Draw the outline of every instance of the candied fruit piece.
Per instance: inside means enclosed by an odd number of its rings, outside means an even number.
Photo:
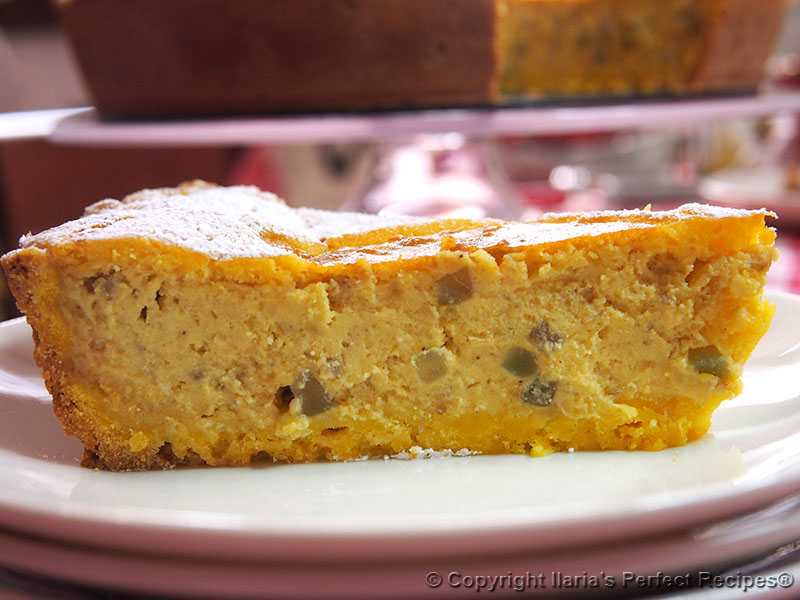
[[[297,378],[290,390],[295,399],[299,401],[299,409],[301,413],[307,416],[313,416],[326,411],[332,407],[333,403],[333,399],[320,382],[312,373],[305,372]]]
[[[280,413],[285,413],[289,409],[290,405],[294,398],[294,395],[292,391],[290,386],[281,386],[276,393],[276,405]]]
[[[552,350],[561,346],[563,339],[561,335],[551,329],[547,322],[543,320],[537,323],[530,331],[528,335],[528,341],[533,345],[541,348],[545,350]]]
[[[722,378],[729,374],[729,369],[727,360],[715,345],[709,345],[701,348],[693,348],[689,350],[688,357],[690,365],[698,372],[709,374]]]
[[[511,374],[517,377],[525,377],[534,374],[537,369],[537,362],[535,357],[531,352],[524,348],[516,346],[509,349],[506,353],[502,361],[501,366]]]
[[[438,280],[435,285],[436,294],[439,302],[443,304],[457,304],[471,297],[473,290],[471,277],[468,267],[463,267],[457,271]]]
[[[551,406],[557,387],[557,381],[549,381],[545,382],[538,379],[534,379],[525,390],[522,396],[522,401],[526,403],[541,407]]]
[[[432,382],[440,378],[446,374],[447,370],[447,364],[443,349],[434,348],[423,351],[414,357],[413,362],[420,380],[426,383]]]

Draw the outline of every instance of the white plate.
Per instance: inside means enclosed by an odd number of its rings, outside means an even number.
[[[322,464],[270,465],[233,469],[181,469],[169,472],[111,473],[79,468],[80,444],[62,435],[31,357],[30,329],[21,319],[0,325],[0,527],[14,532],[123,551],[158,552],[165,555],[295,561],[402,559],[570,549],[585,543],[611,543],[707,522],[753,509],[800,490],[800,384],[797,376],[800,365],[800,296],[770,294],[778,309],[772,326],[746,367],[744,394],[718,408],[711,433],[696,443],[660,452],[615,452],[560,454],[534,459],[523,456],[483,456]]]
[[[438,556],[421,559],[374,559],[342,560],[333,553],[324,561],[235,560],[119,551],[76,545],[0,531],[0,563],[35,575],[29,579],[34,586],[46,585],[39,597],[48,597],[54,589],[63,589],[57,580],[104,588],[87,595],[93,598],[107,594],[109,590],[154,594],[174,594],[195,598],[380,598],[469,597],[494,585],[490,597],[520,597],[520,591],[551,597],[557,595],[595,597],[594,581],[605,591],[638,596],[661,592],[685,592],[690,583],[704,600],[741,600],[743,580],[735,575],[765,571],[776,550],[800,537],[800,497],[794,497],[745,516],[699,528],[666,533],[652,538],[539,552],[495,553],[478,556]],[[796,599],[800,585],[800,561],[771,569],[771,583],[747,590],[747,598]],[[725,586],[712,586],[710,577],[723,573],[732,574],[734,578]],[[571,587],[562,583],[569,580],[579,582]],[[639,587],[650,576],[650,586]],[[52,579],[49,587],[40,577]],[[659,574],[674,578],[667,582]]]
[[[402,140],[420,134],[446,134],[456,131],[471,138],[484,137],[560,134],[677,127],[683,129],[693,124],[705,124],[715,121],[796,113],[800,104],[800,92],[768,89],[754,95],[645,100],[590,104],[581,103],[499,108],[439,109],[366,113],[269,116],[252,118],[230,117],[191,120],[125,121],[103,120],[97,111],[88,109],[67,116],[58,123],[49,140],[57,143],[79,145],[116,145],[175,146],[263,144],[391,140]]]

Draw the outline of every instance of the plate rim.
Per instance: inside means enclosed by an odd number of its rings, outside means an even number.
[[[629,504],[593,514],[571,515],[550,523],[530,519],[530,511],[503,510],[503,524],[492,524],[486,520],[471,524],[444,524],[433,529],[427,526],[414,528],[356,530],[352,528],[305,531],[273,529],[269,531],[249,529],[244,519],[238,526],[169,522],[169,513],[148,522],[130,522],[120,510],[91,516],[80,510],[71,510],[68,500],[60,506],[27,506],[0,490],[0,525],[8,530],[60,540],[124,550],[145,551],[152,549],[153,539],[158,539],[160,552],[209,557],[276,558],[288,561],[335,556],[342,558],[425,556],[511,551],[567,548],[576,545],[639,538],[678,527],[685,528],[743,513],[796,492],[800,487],[800,464],[777,475],[736,483],[729,480],[694,489],[650,495],[650,506],[638,506],[632,516]],[[767,290],[765,297],[777,305],[786,305],[800,314],[800,295]],[[0,323],[0,338],[11,328],[27,327],[24,316]],[[138,508],[137,515],[148,512]]]
[[[327,589],[338,597],[348,598],[385,596],[400,597],[428,597],[442,592],[424,584],[423,572],[445,573],[450,567],[462,572],[514,573],[531,572],[614,577],[619,590],[619,576],[627,572],[641,575],[653,573],[692,573],[741,561],[795,540],[800,528],[796,495],[789,510],[780,510],[763,520],[752,514],[706,531],[679,530],[639,540],[633,545],[615,543],[545,552],[477,556],[466,560],[446,555],[430,561],[350,561],[324,565],[321,576],[318,562],[292,564],[270,561],[231,562],[225,561],[210,563],[194,557],[165,556],[153,553],[131,554],[124,551],[59,544],[43,538],[16,535],[0,528],[0,559],[22,569],[60,580],[121,589],[136,593],[160,593],[217,597],[221,592],[228,596],[261,597],[267,587],[284,597],[307,597],[318,595],[320,589]],[[549,596],[571,596],[575,592],[567,587],[545,585]],[[297,578],[298,569],[316,568],[317,578]],[[800,570],[800,562],[780,567],[783,573]],[[177,568],[179,577],[164,577],[165,572],[175,574]],[[742,589],[730,588],[739,598]]]

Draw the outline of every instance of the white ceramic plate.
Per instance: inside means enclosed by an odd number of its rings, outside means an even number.
[[[483,456],[322,464],[270,465],[231,469],[181,469],[169,472],[109,473],[79,468],[80,443],[62,435],[31,357],[30,331],[21,319],[0,325],[0,529],[121,551],[157,552],[163,555],[291,561],[414,559],[567,549],[589,543],[611,543],[707,522],[763,506],[800,489],[800,330],[800,296],[770,294],[778,309],[772,326],[747,365],[744,394],[718,408],[711,433],[695,444],[659,452],[559,454],[535,459],[523,456]]]
[[[679,592],[683,598],[690,583],[703,600],[740,600],[743,596],[743,580],[736,575],[765,572],[773,578],[766,584],[746,590],[747,598],[796,600],[800,583],[800,560],[767,570],[776,554],[782,555],[800,535],[800,497],[794,497],[745,516],[693,529],[664,533],[656,537],[538,552],[493,553],[476,556],[438,556],[421,558],[342,560],[333,553],[325,560],[235,560],[158,554],[155,547],[148,553],[118,551],[78,545],[0,531],[0,562],[33,575],[29,580],[47,598],[56,590],[63,591],[63,581],[110,590],[154,594],[174,594],[194,598],[383,598],[468,597],[483,591],[493,597],[528,597],[532,595],[596,597],[597,587],[629,597],[650,596],[655,592]],[[713,585],[710,577],[720,574],[732,576],[726,585]],[[86,595],[92,598],[105,594],[97,590]],[[657,579],[667,573],[671,581]],[[640,588],[648,576],[652,583]]]

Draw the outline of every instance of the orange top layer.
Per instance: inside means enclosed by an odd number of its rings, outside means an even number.
[[[290,207],[275,196],[252,187],[216,187],[199,181],[174,188],[141,191],[121,200],[104,200],[89,207],[82,218],[35,235],[24,236],[20,242],[22,248],[47,248],[68,246],[88,241],[130,239],[149,240],[194,251],[220,261],[239,259],[290,256],[321,266],[346,265],[364,260],[371,264],[400,261],[434,255],[443,250],[470,251],[479,249],[502,255],[525,247],[545,245],[624,232],[644,232],[669,223],[708,220],[722,228],[721,219],[750,217],[762,221],[767,211],[750,211],[691,204],[669,211],[628,210],[578,214],[550,214],[530,222],[506,222],[494,220],[434,220],[415,217],[372,215]]]

